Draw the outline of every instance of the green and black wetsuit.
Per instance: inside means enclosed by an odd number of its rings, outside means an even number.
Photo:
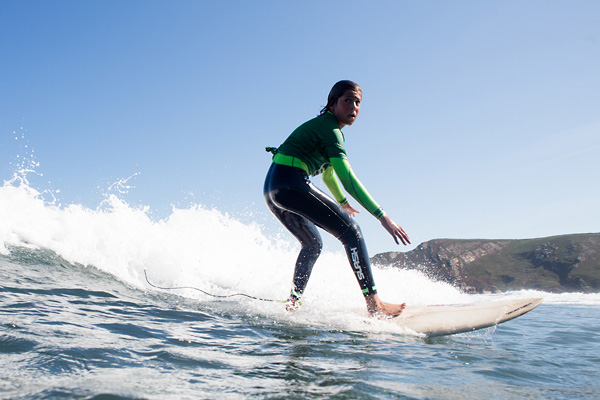
[[[376,294],[376,290],[365,243],[359,226],[342,207],[348,202],[341,189],[335,175],[339,177],[345,190],[376,218],[381,218],[385,213],[372,198],[354,174],[347,159],[344,143],[344,136],[333,113],[327,112],[299,126],[277,150],[265,181],[264,190],[265,199],[269,208],[285,227],[300,241],[302,248],[296,263],[291,297],[298,299],[304,291],[314,265],[322,249],[322,239],[316,227],[320,227],[340,240],[344,246],[351,265],[364,295]],[[322,174],[324,182],[335,198],[335,201],[313,185],[308,176],[314,176]]]

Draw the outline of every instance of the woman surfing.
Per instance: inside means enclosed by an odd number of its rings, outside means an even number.
[[[377,293],[365,242],[359,226],[352,217],[360,212],[351,205],[341,189],[337,177],[347,193],[378,220],[399,245],[410,243],[409,237],[402,228],[393,221],[373,199],[355,175],[346,156],[344,136],[341,129],[354,123],[359,114],[362,97],[362,89],[352,81],[345,80],[336,83],[329,93],[327,105],[321,110],[320,115],[302,124],[277,148],[266,148],[275,154],[264,184],[264,193],[267,206],[279,220],[301,243],[301,250],[296,262],[291,293],[286,306],[287,311],[298,310],[300,299],[305,289],[313,267],[322,250],[322,240],[317,228],[321,228],[341,241],[365,299],[368,311],[371,316],[396,317],[405,309],[405,304],[392,304],[381,301]],[[333,198],[327,195],[312,184],[309,177],[321,175]]]

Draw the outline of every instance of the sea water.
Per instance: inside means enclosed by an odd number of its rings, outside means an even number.
[[[418,272],[372,266],[380,294],[385,301],[418,304],[462,303],[473,301],[542,296],[545,302],[532,312],[497,327],[471,333],[430,339],[405,331],[389,321],[369,319],[364,314],[364,302],[342,249],[329,249],[318,259],[299,312],[288,314],[280,303],[288,294],[298,247],[290,237],[269,237],[258,224],[244,223],[218,210],[196,205],[183,209],[174,208],[167,218],[153,221],[146,208],[133,207],[112,194],[93,210],[78,204],[58,206],[28,185],[24,179],[13,179],[0,186],[0,398],[5,399],[373,399],[600,399],[600,294],[555,294],[525,291],[491,295],[466,295],[446,283],[433,281]],[[239,293],[263,299],[258,300],[245,296],[219,297]]]

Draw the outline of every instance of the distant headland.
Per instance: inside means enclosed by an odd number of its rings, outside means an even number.
[[[532,289],[555,293],[566,292],[576,292],[591,293],[600,292],[600,233],[590,233],[555,236],[543,238],[516,240],[471,240],[437,239],[422,243],[416,248],[407,252],[388,252],[375,255],[371,260],[373,264],[421,271],[431,278],[449,283],[468,293],[491,293],[525,289]]]

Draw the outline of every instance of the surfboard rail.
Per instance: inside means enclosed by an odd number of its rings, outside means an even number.
[[[532,310],[542,303],[543,298],[527,298],[506,300],[477,302],[460,304],[413,306],[408,305],[401,315],[393,319],[398,326],[430,337],[448,335],[473,331],[497,325],[518,317]]]

